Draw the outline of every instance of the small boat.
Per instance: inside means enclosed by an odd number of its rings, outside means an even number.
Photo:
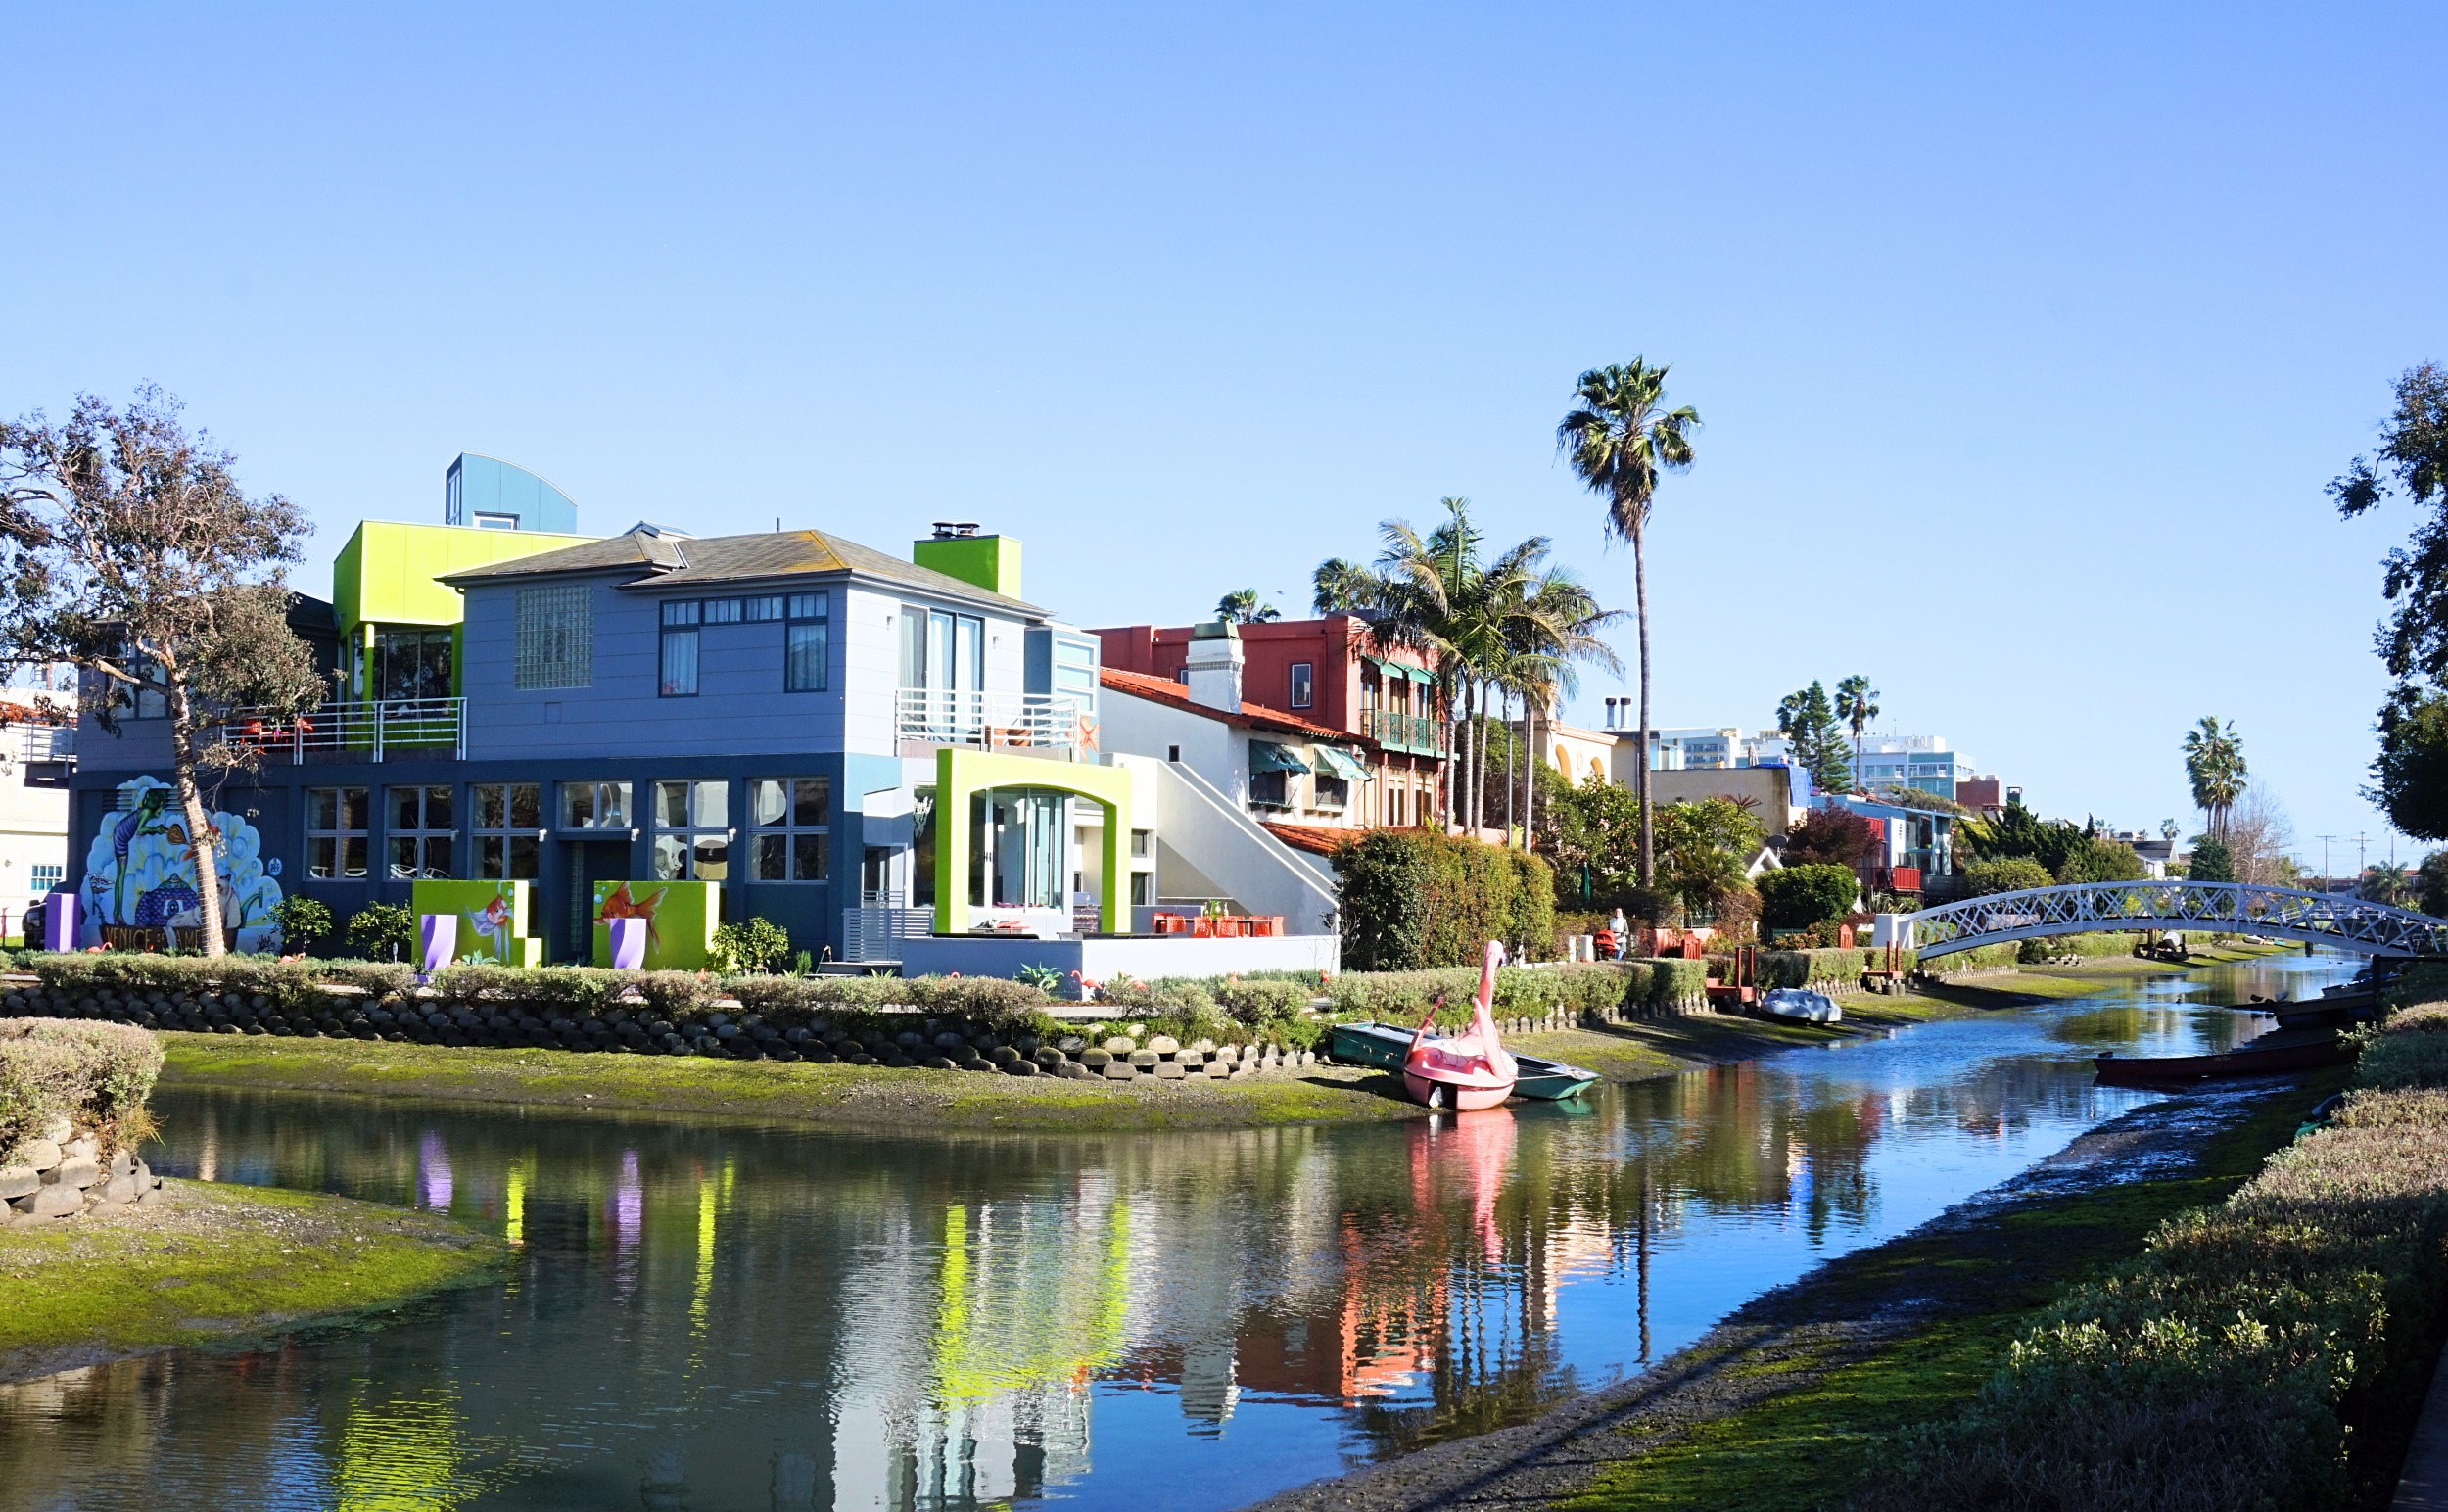
[[[2148,1058],[2120,1058],[2109,1052],[2094,1059],[2098,1083],[2104,1085],[2152,1087],[2215,1079],[2289,1073],[2350,1063],[2356,1055],[2355,1048],[2331,1031],[2310,1031],[2300,1035],[2286,1030],[2262,1038],[2284,1043],[2258,1043],[2226,1053],[2203,1056]]]
[[[1415,1031],[1409,1028],[1381,1022],[1340,1023],[1330,1026],[1328,1052],[1340,1063],[1370,1065],[1391,1071],[1401,1071]],[[1512,1054],[1519,1072],[1514,1089],[1515,1096],[1536,1100],[1561,1101],[1574,1098],[1600,1079],[1596,1072],[1566,1063],[1516,1052]]]
[[[1512,1095],[1519,1073],[1514,1057],[1503,1048],[1491,1015],[1495,971],[1505,953],[1501,942],[1487,942],[1471,1028],[1459,1035],[1438,1038],[1428,1034],[1444,1003],[1441,994],[1435,1000],[1407,1049],[1401,1071],[1405,1090],[1414,1101],[1431,1108],[1463,1110],[1497,1108]]]
[[[2273,1015],[2282,1030],[2338,1026],[2373,1021],[2378,1014],[2376,1002],[2367,994],[2362,997],[2313,1000],[2298,1005],[2271,1004],[2258,1010]]]
[[[1762,1010],[1772,1016],[1809,1022],[1831,1024],[1841,1021],[1841,1009],[1835,1002],[1822,994],[1802,989],[1779,988],[1768,991],[1761,1001]]]

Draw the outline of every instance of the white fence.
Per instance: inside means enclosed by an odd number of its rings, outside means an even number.
[[[1080,700],[1065,695],[902,688],[896,694],[896,729],[900,740],[938,744],[955,744],[990,749],[1067,749],[1095,745],[1095,723]]]
[[[263,760],[382,760],[395,755],[434,756],[447,749],[454,759],[465,756],[465,700],[453,697],[325,703],[291,717],[256,709],[236,708],[207,738],[251,750]]]

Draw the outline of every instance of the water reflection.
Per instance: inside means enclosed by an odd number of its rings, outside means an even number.
[[[165,1169],[426,1205],[498,1227],[516,1246],[504,1282],[424,1304],[402,1323],[237,1354],[179,1353],[0,1390],[0,1504],[51,1507],[965,1508],[1046,1497],[1092,1505],[1220,1509],[1377,1454],[1510,1422],[1673,1350],[1743,1299],[1835,1253],[1902,1231],[2152,1094],[2094,1088],[2085,1055],[2211,1049],[2250,1027],[2235,1016],[2187,1005],[2184,984],[2141,988],[2115,1001],[1987,1016],[1602,1093],[1587,1110],[1528,1108],[1378,1128],[1126,1137],[883,1139],[243,1095],[165,1094]],[[2275,994],[2292,959],[2210,988]]]

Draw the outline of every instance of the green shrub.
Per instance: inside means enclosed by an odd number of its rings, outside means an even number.
[[[1365,972],[1477,964],[1488,940],[1501,940],[1518,956],[1533,949],[1543,954],[1553,942],[1553,875],[1543,859],[1502,847],[1423,830],[1375,830],[1341,848],[1333,859],[1340,880],[1339,910],[1345,967]]]
[[[120,1024],[35,1018],[0,1019],[0,1165],[13,1163],[22,1145],[40,1137],[44,1124],[59,1116],[112,1135],[131,1137],[144,1131],[143,1108],[161,1068],[163,1057],[159,1040],[142,1029]]]
[[[1999,860],[1975,861],[1963,868],[1963,876],[1970,893],[1976,896],[2055,885],[2056,879],[2037,862],[2026,858],[2017,857]]]
[[[407,906],[379,903],[370,903],[350,919],[345,934],[352,945],[368,956],[397,961],[415,959],[418,942],[418,927],[415,916]]]
[[[2055,873],[2056,881],[2063,884],[2109,881],[2139,880],[2148,876],[2147,868],[2130,844],[2093,835],[2070,851]]]
[[[1771,929],[1806,929],[1824,921],[1842,920],[1851,910],[1860,890],[1859,880],[1849,868],[1826,864],[1810,864],[1765,873],[1756,882],[1763,901],[1763,924]]]
[[[769,973],[777,970],[792,952],[787,930],[758,916],[742,921],[721,924],[714,931],[707,965],[718,973]]]
[[[302,894],[293,893],[284,897],[273,911],[273,918],[280,927],[284,951],[299,952],[309,950],[314,944],[331,936],[334,928],[334,920],[329,908],[319,901]]]
[[[1799,950],[1764,950],[1758,954],[1758,979],[1762,988],[1797,988],[1825,991],[1857,985],[1865,969],[1884,969],[1889,953],[1882,947],[1860,946]],[[1917,964],[1914,952],[1904,951],[1900,969],[1908,971]]]

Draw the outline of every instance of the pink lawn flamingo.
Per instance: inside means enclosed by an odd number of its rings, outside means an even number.
[[[1468,1031],[1450,1038],[1431,1039],[1427,1033],[1444,1000],[1439,994],[1415,1035],[1405,1060],[1403,1078],[1407,1094],[1426,1107],[1466,1110],[1498,1107],[1510,1097],[1519,1072],[1513,1057],[1502,1048],[1491,1015],[1495,974],[1505,953],[1500,941],[1487,942],[1472,1025]]]

